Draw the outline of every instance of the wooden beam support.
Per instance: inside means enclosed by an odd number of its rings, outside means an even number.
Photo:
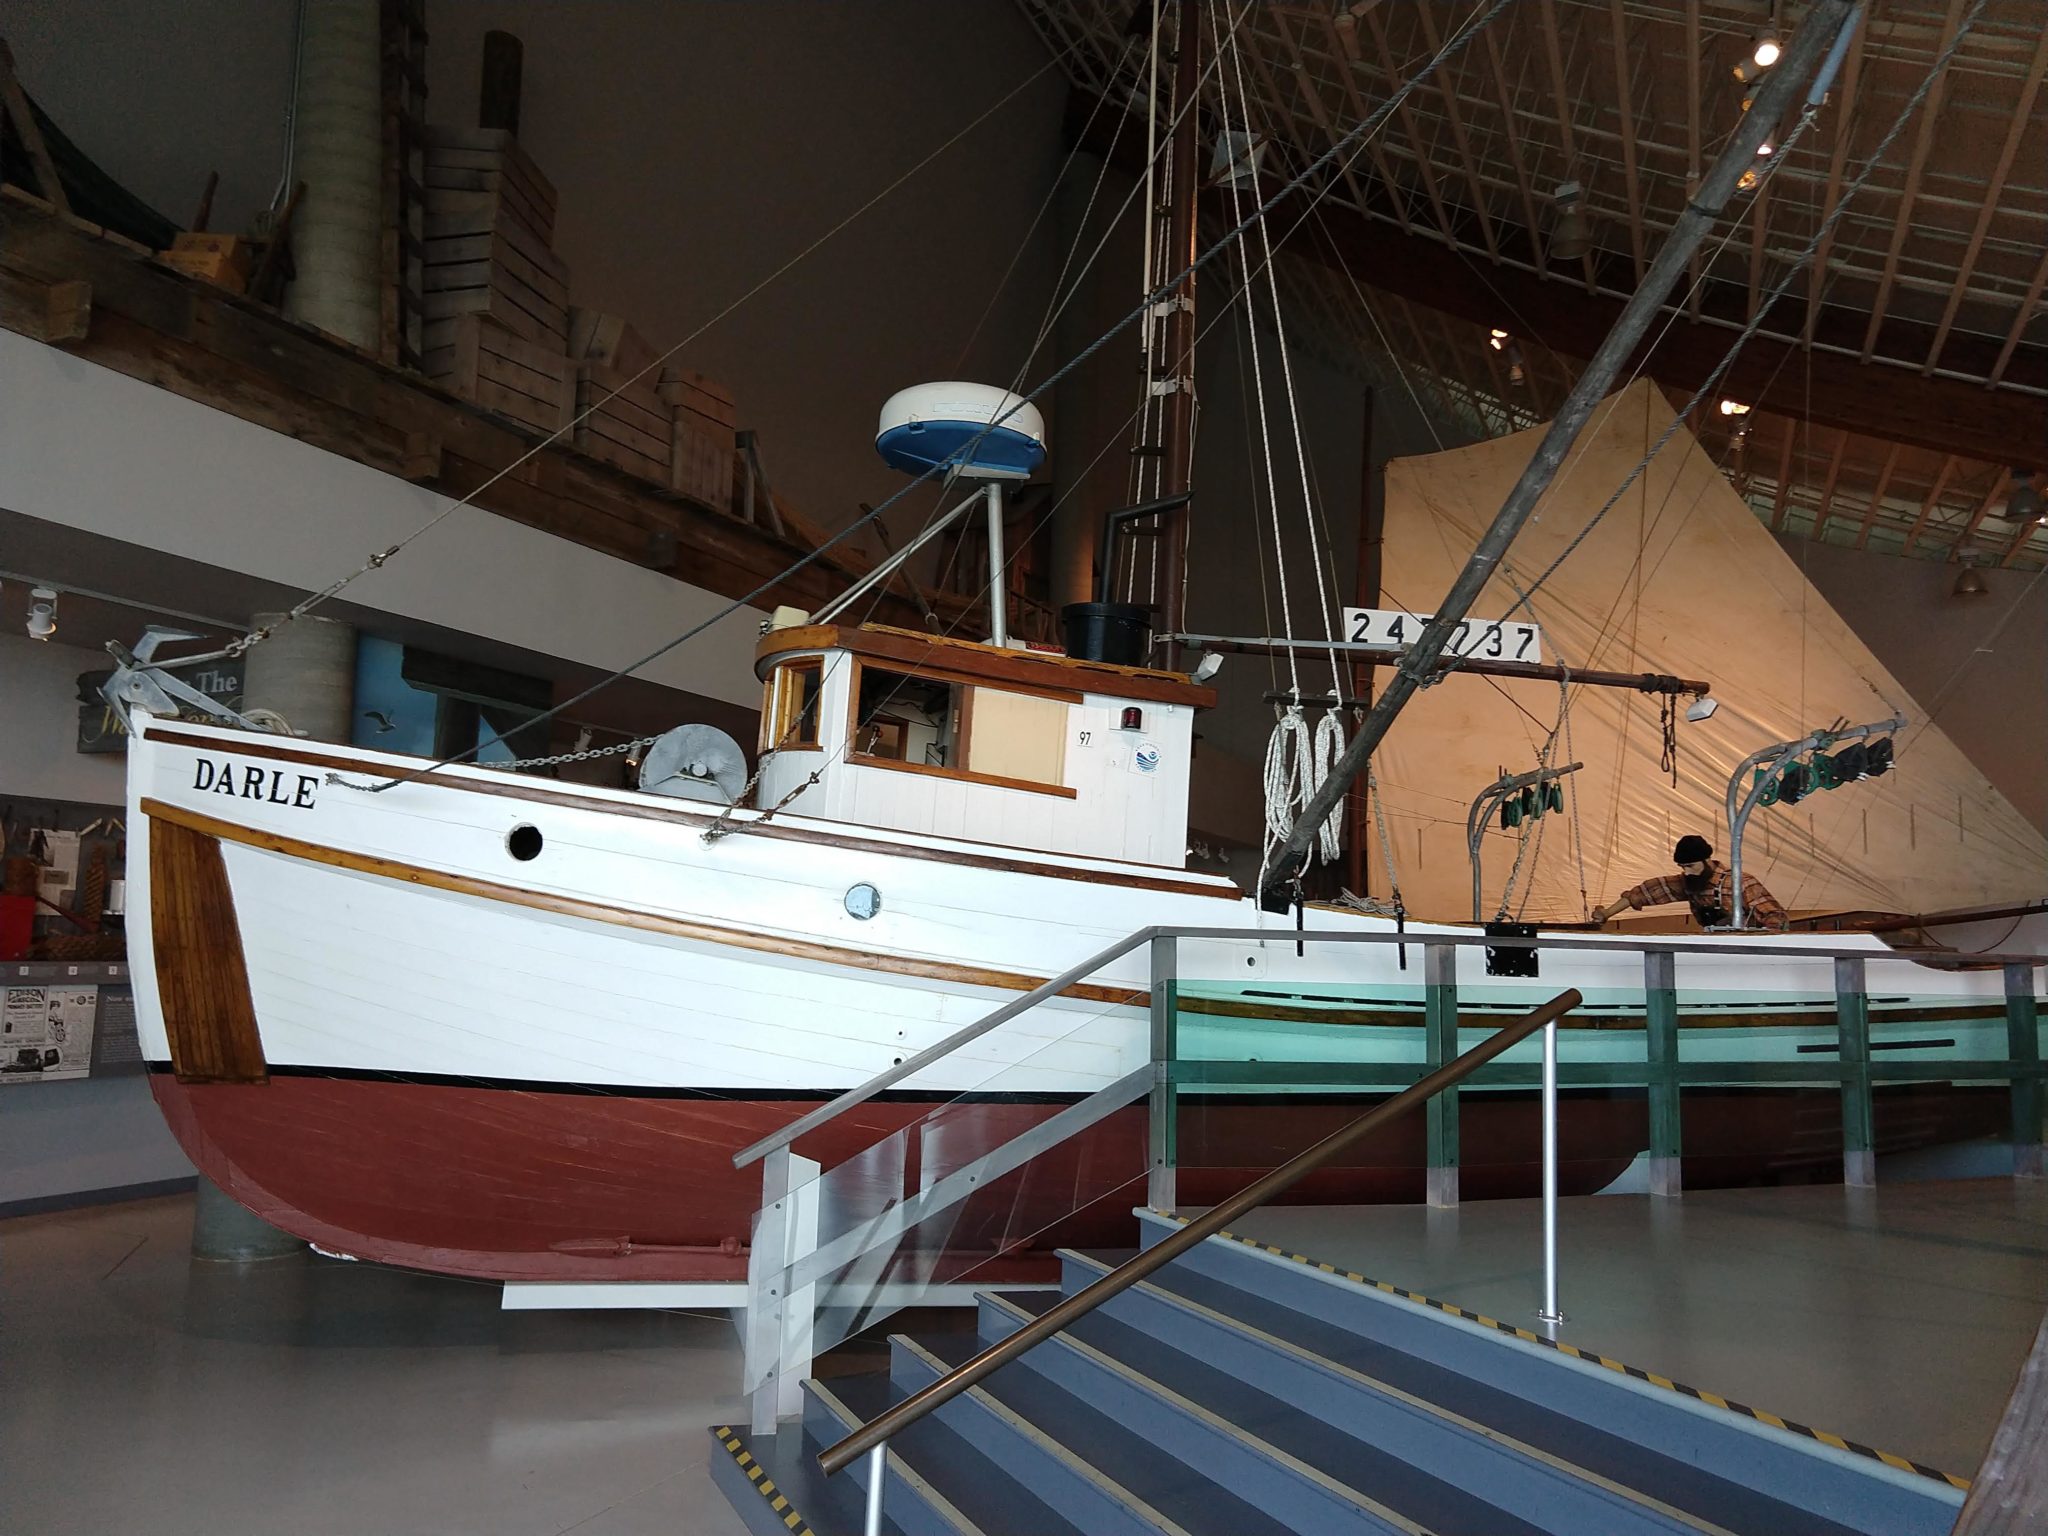
[[[1934,81],[1922,106],[1899,206],[1875,298],[1871,306],[1869,323],[1861,354],[1861,361],[1868,362],[1876,355],[1877,341],[1893,288],[1903,245],[1911,228],[1918,191],[1939,117],[1945,82],[1945,70]],[[1949,47],[1956,34],[1965,0],[1950,0],[1936,52],[1937,57]]]
[[[1513,99],[1508,89],[1495,26],[1488,26],[1481,34],[1501,116],[1502,126],[1525,217],[1532,260],[1539,275],[1547,275],[1548,254],[1542,232],[1543,225],[1522,148]],[[1434,38],[1434,23],[1427,20],[1431,8],[1422,5],[1417,10]]]
[[[1560,38],[1553,0],[1539,0],[1546,56],[1556,111],[1564,164],[1568,167],[1578,165],[1572,115],[1572,100],[1567,87],[1561,51]],[[1585,289],[1590,296],[1597,292],[1597,282],[1590,248],[1582,260]],[[1590,183],[1582,183],[1587,194],[1586,201],[1590,202]],[[1590,209],[1586,214],[1590,225]]]
[[[1447,243],[1455,247],[1458,239],[1436,179],[1429,146],[1422,137],[1413,112],[1410,97],[1403,97],[1396,108],[1396,114],[1408,139],[1431,209]],[[1401,74],[1393,67],[1392,54],[1384,30],[1380,8],[1375,6],[1366,12],[1365,19],[1372,33],[1380,74],[1390,94],[1399,91],[1402,83]],[[1341,56],[1343,46],[1336,35],[1333,13],[1324,12],[1324,23],[1334,52]],[[1346,71],[1346,86],[1353,89],[1354,101],[1362,117],[1365,111],[1363,103],[1356,99],[1355,84]]]
[[[1939,502],[1958,466],[1958,459],[1952,455],[1946,457],[1916,519],[1907,532],[1901,548],[1901,555],[1910,556],[1915,544]]]
[[[1300,95],[1309,107],[1318,128],[1329,142],[1334,143],[1341,135],[1329,117],[1319,91],[1307,71],[1305,59],[1281,17],[1275,12],[1274,19],[1292,56],[1294,77]],[[1338,171],[1361,214],[1372,205],[1353,170],[1357,157],[1355,152],[1337,160]],[[1256,46],[1244,46],[1241,51],[1250,57],[1267,99],[1277,107],[1282,99],[1276,80]],[[1409,229],[1406,210],[1395,187],[1385,183],[1385,190],[1403,230]]]
[[[2048,25],[2043,25],[2034,56],[1997,163],[1981,199],[1981,205],[1966,251],[1954,274],[1949,296],[1922,371],[1930,373],[1936,368],[1983,247],[1992,220],[2000,210],[2007,179],[2025,133],[2036,124],[2032,113],[2048,64]]]
[[[1700,0],[1686,0],[1684,13],[1687,134],[1687,171],[1686,194],[1690,198],[1702,180],[1700,72],[1703,52],[1700,19]],[[1688,263],[1689,287],[1686,307],[1693,320],[1700,320],[1703,290],[1701,256],[1696,250]]]
[[[1933,323],[1888,322],[1882,342],[1886,357],[1912,360],[1913,369],[1864,366],[1852,355],[1862,344],[1866,317],[1832,305],[1819,317],[1812,351],[1768,331],[1753,338],[1729,368],[1720,392],[1766,410],[1938,453],[2003,464],[2037,462],[2048,439],[2048,400],[2025,389],[1986,389],[1970,379],[1917,373]],[[1285,248],[1296,256],[1344,269],[1358,288],[1407,298],[1477,324],[1497,325],[1509,314],[1526,349],[1538,345],[1564,357],[1589,357],[1621,311],[1622,301],[1604,294],[1571,293],[1510,261],[1498,267],[1448,259],[1435,235],[1403,235],[1382,217],[1367,218],[1327,198],[1309,221],[1312,233]],[[1702,307],[1707,320],[1658,326],[1651,351],[1630,363],[1667,388],[1690,394],[1721,364],[1747,311],[1743,296],[1713,294]],[[2037,288],[2005,340],[2006,373],[2029,390],[2048,385],[2048,334],[2029,342],[2025,326],[2048,283],[2048,259],[2044,259]],[[1943,367],[1978,379],[1990,377],[2001,342],[1957,328],[1947,340]],[[1284,199],[1275,211],[1276,230],[1285,232],[1305,217],[1306,198]],[[1091,131],[1090,148],[1109,152],[1115,118],[1105,110]],[[1789,294],[1773,314],[1772,327],[1794,332],[1802,321]],[[1069,109],[1076,133],[1086,122],[1091,99],[1077,92]],[[1210,216],[1229,216],[1227,193],[1210,192]],[[1118,156],[1129,151],[1130,133],[1119,139]]]
[[[1642,195],[1638,172],[1636,128],[1633,105],[1633,88],[1622,0],[1609,0],[1611,35],[1616,95],[1615,102],[1619,123],[1632,252],[1637,282],[1648,271],[1642,217]]]
[[[2012,324],[1989,375],[1990,384],[1995,387],[2004,377],[2013,356],[2029,323],[2036,317],[2041,303],[2044,287],[2048,287],[2048,250],[2044,250],[2026,294],[2015,312]]]
[[[2003,467],[1995,467],[1990,485],[1953,543],[1948,559],[1960,560],[1962,554],[1972,543],[1979,528],[1989,513],[1993,504],[1999,500],[2010,479]]]
[[[67,195],[44,140],[39,125],[16,76],[13,55],[4,40],[0,40],[0,115],[13,120],[17,135],[41,183],[40,194],[61,214],[69,215],[71,210]]]
[[[1288,50],[1297,81],[1311,106],[1318,124],[1332,144],[1342,136],[1329,120],[1325,106],[1308,70],[1305,56],[1282,11],[1276,9],[1269,13],[1277,31]],[[1393,175],[1380,142],[1380,133],[1368,135],[1368,149],[1402,234],[1413,234],[1414,230],[1400,185]],[[1359,94],[1352,73],[1354,65],[1340,49],[1337,61],[1342,82],[1361,122],[1371,114]],[[1359,207],[1362,213],[1367,207],[1351,179],[1349,165],[1357,157],[1355,152],[1339,164],[1344,166],[1347,184],[1354,186],[1354,196],[1360,196]]]
[[[1787,509],[1791,478],[1790,469],[1796,441],[1801,424],[1797,419],[1787,417],[1785,421],[1786,430],[1779,463],[1770,526],[1773,533],[1782,531]]]
[[[54,345],[64,346],[82,342],[88,338],[92,311],[92,289],[90,283],[80,280],[67,280],[49,284],[46,294],[42,340]]]
[[[1894,443],[1889,447],[1874,489],[1871,494],[1854,548],[1860,550],[1866,547],[1902,451],[1900,444]]]
[[[1839,430],[1827,470],[1810,537],[1817,541],[1822,541],[1831,515],[1832,505],[1850,436],[1846,430]]]
[[[1865,47],[1870,28],[1867,20],[1858,26],[1836,95],[1832,126],[1834,130],[1827,183],[1820,215],[1823,224],[1839,203],[1844,171],[1854,132],[1856,101]],[[1808,273],[1808,307],[1801,331],[1802,345],[1812,348],[1815,323],[1820,313],[1827,282],[1828,265],[1835,234],[1830,230],[1820,241]]]
[[[1487,205],[1487,192],[1479,174],[1458,102],[1458,93],[1448,78],[1446,66],[1433,74],[1431,82],[1443,103],[1446,117],[1472,199],[1472,205],[1488,255],[1496,265],[1501,260],[1500,251]],[[1440,50],[1441,40],[1430,5],[1413,8],[1432,57]],[[1533,245],[1536,227],[1532,209],[1530,234]],[[1525,176],[1522,181],[1525,200],[1527,193]]]

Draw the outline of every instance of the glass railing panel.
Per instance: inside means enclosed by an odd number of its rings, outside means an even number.
[[[1129,1242],[1128,1208],[1143,1201],[1149,1160],[1145,1101],[1151,1086],[1148,998],[1141,985],[1112,986],[1098,978],[1085,993],[1040,1004],[869,1103],[856,1107],[795,1144],[799,1172],[784,1206],[794,1234],[785,1238],[789,1306],[810,1313],[812,1354],[962,1281],[1051,1283],[1055,1246]],[[769,1242],[772,1230],[756,1215],[755,1242]]]

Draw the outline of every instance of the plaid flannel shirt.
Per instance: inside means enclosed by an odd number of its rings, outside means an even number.
[[[1731,871],[1717,860],[1707,862],[1708,885],[1696,892],[1687,888],[1683,874],[1653,877],[1623,892],[1618,899],[1632,909],[1684,902],[1690,905],[1694,916],[1704,926],[1717,917],[1722,923],[1732,911]],[[1753,875],[1744,874],[1742,888],[1744,927],[1784,930],[1789,920],[1785,909]]]

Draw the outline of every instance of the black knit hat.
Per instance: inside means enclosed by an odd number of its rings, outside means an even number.
[[[1712,854],[1712,846],[1703,838],[1693,833],[1679,838],[1674,850],[1673,862],[1680,865],[1708,861]]]

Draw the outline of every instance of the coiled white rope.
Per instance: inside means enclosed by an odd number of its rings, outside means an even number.
[[[1264,768],[1265,815],[1269,849],[1286,842],[1301,812],[1326,782],[1345,745],[1342,723],[1335,709],[1326,711],[1312,728],[1302,707],[1297,704],[1278,709],[1276,725],[1269,739]],[[1343,810],[1341,802],[1318,829],[1317,849],[1325,862],[1334,861],[1342,850]]]

